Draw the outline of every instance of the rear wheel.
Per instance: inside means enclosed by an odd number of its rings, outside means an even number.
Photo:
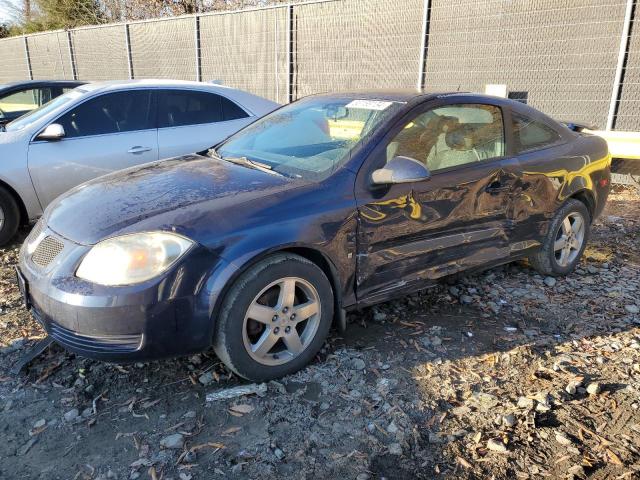
[[[553,276],[566,275],[574,270],[584,251],[589,235],[591,218],[588,210],[582,202],[570,198],[555,215],[543,244],[536,254],[529,258],[532,265],[540,274]]]
[[[20,220],[20,212],[16,201],[12,194],[0,186],[0,246],[3,246],[11,240],[15,234],[19,226]]]
[[[258,263],[240,277],[234,284],[225,299],[216,326],[214,349],[222,361],[233,371],[244,378],[254,381],[263,381],[276,378],[295,372],[312,360],[321,347],[328,333],[333,316],[333,293],[327,277],[319,267],[302,257],[291,254],[277,254]]]

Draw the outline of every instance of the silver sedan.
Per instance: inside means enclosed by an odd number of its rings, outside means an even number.
[[[141,80],[97,83],[83,85],[57,98],[40,108],[8,124],[0,134],[0,245],[10,241],[19,225],[38,218],[49,203],[62,193],[90,179],[118,170],[157,160],[206,150],[260,117],[274,110],[279,104],[243,91],[207,83],[160,80]]]

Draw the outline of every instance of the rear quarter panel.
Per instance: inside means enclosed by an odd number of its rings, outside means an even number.
[[[549,221],[561,205],[571,197],[578,196],[589,203],[588,207],[594,219],[602,212],[610,189],[610,172],[611,158],[605,141],[599,137],[582,134],[573,135],[568,141],[559,145],[521,155],[519,159],[522,174],[514,193],[513,209],[511,215],[516,231],[515,237],[521,240],[530,239],[541,241],[547,231]]]

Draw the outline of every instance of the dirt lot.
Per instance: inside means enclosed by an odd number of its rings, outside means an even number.
[[[350,315],[350,328],[342,338],[335,331],[314,364],[295,375],[267,385],[264,393],[208,402],[205,395],[245,384],[228,373],[212,353],[157,363],[115,366],[74,357],[55,345],[36,360],[26,374],[13,378],[8,369],[42,333],[21,306],[12,271],[19,244],[0,251],[0,478],[86,479],[313,478],[367,479],[422,478],[491,478],[500,479],[555,478],[640,479],[640,197],[633,191],[617,191],[594,229],[592,240],[577,273],[558,280],[538,276],[523,262],[444,284],[426,292]]]

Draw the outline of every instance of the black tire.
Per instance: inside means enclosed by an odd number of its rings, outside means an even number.
[[[9,242],[14,236],[18,229],[20,222],[20,211],[17,202],[11,193],[2,187],[0,187],[0,209],[1,213],[0,218],[5,217],[0,228],[0,246],[3,246]]]
[[[328,334],[333,319],[334,299],[331,284],[322,270],[315,264],[300,256],[286,253],[273,255],[257,263],[239,277],[226,295],[216,322],[213,346],[216,353],[226,366],[238,375],[250,381],[261,382],[282,377],[300,370],[313,359],[322,346]],[[315,334],[310,338],[301,352],[282,365],[266,365],[257,361],[250,355],[245,346],[245,317],[255,298],[269,285],[287,277],[297,277],[309,283],[315,288],[320,306]]]
[[[567,275],[573,271],[579,262],[588,241],[590,233],[591,221],[591,216],[585,204],[580,201],[573,199],[569,199],[556,213],[550,225],[549,229],[541,247],[536,253],[529,257],[530,264],[542,275],[549,276],[562,276]],[[578,215],[582,217],[584,222],[584,237],[580,248],[576,250],[577,253],[574,259],[564,266],[559,264],[554,246],[564,220],[571,215]]]

